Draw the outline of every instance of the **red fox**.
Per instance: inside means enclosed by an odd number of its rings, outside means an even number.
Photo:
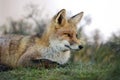
[[[48,61],[55,62],[62,65],[63,64],[67,63],[68,59],[69,61],[71,49],[72,50],[79,50],[83,48],[81,42],[77,37],[77,25],[80,21],[83,15],[83,12],[81,12],[72,17],[68,19],[66,17],[66,10],[64,9],[62,9],[53,17],[50,24],[46,29],[41,37],[33,36],[12,35],[4,35],[0,37],[0,64],[6,65],[13,68],[20,67],[31,67],[29,66],[37,67],[41,67],[41,61],[39,60],[45,60],[45,65],[49,65],[50,64],[46,62]]]

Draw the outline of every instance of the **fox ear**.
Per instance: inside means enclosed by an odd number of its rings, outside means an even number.
[[[79,23],[80,22],[83,15],[83,12],[81,12],[73,16],[69,19],[69,21],[74,23],[75,24]]]
[[[66,21],[66,11],[67,10],[63,9],[61,10],[57,13],[58,14],[54,16],[54,19],[55,23],[59,24],[60,25],[64,25]]]

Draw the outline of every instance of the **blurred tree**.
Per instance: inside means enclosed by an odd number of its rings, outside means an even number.
[[[85,33],[84,32],[84,27],[91,24],[92,20],[91,16],[89,15],[88,15],[84,17],[83,22],[80,26],[78,30],[78,36],[79,38],[83,37],[87,39],[87,37]],[[86,41],[87,41],[87,40],[86,39]]]
[[[25,11],[27,11],[27,15],[24,17],[27,19],[32,19],[35,23],[35,27],[34,25],[35,29],[34,30],[38,36],[41,36],[44,31],[45,27],[46,29],[46,24],[45,19],[42,18],[43,14],[45,15],[44,10],[45,10],[44,7],[41,7],[39,10],[39,6],[37,4],[33,4],[31,3],[27,5],[26,4]],[[48,15],[47,14],[47,16],[48,16]]]
[[[30,35],[34,35],[38,34],[36,35],[41,36],[44,31],[44,30],[46,26],[45,18],[44,20],[43,17],[43,13],[45,16],[44,9],[42,7],[39,9],[37,4],[33,4],[31,3],[25,6],[25,8],[26,14],[23,16],[24,17],[18,20],[14,20],[10,18],[8,19],[7,24],[6,24],[2,26],[6,28],[2,29],[4,30],[3,33],[6,34],[15,34]]]
[[[96,48],[98,48],[100,45],[102,37],[101,36],[100,31],[96,29],[94,32],[93,37],[93,43]]]
[[[113,33],[111,38],[109,39],[111,42],[115,42],[119,44],[120,44],[120,31],[117,33]]]

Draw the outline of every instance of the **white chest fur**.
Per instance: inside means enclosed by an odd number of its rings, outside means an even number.
[[[42,56],[42,58],[52,60],[50,61],[54,61],[60,64],[64,64],[69,60],[70,56],[70,51],[65,51],[67,52],[62,52],[51,54],[49,54]]]
[[[56,40],[52,41],[49,47],[43,48],[39,48],[39,50],[43,59],[48,59],[52,61],[54,61],[60,64],[64,64],[69,60],[70,56],[70,50],[69,52],[68,48],[65,47],[66,44],[70,44],[68,42],[64,41],[56,41],[58,40],[54,41]],[[67,50],[67,51],[66,52],[66,50]]]

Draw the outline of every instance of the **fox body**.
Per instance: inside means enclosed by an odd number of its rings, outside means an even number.
[[[9,66],[13,68],[21,66],[24,67],[34,66],[35,67],[40,67],[40,61],[37,60],[40,60],[45,59],[51,61],[61,64],[64,64],[69,60],[70,56],[70,51],[73,50],[80,50],[82,47],[80,40],[77,37],[77,28],[76,26],[78,22],[80,22],[81,19],[83,15],[83,12],[79,13],[76,15],[68,19],[66,17],[66,11],[67,10],[63,9],[57,13],[52,19],[50,24],[46,29],[41,37],[34,36],[30,36],[14,35],[4,35],[0,37],[0,64],[3,64]],[[38,61],[37,63],[33,61]]]

